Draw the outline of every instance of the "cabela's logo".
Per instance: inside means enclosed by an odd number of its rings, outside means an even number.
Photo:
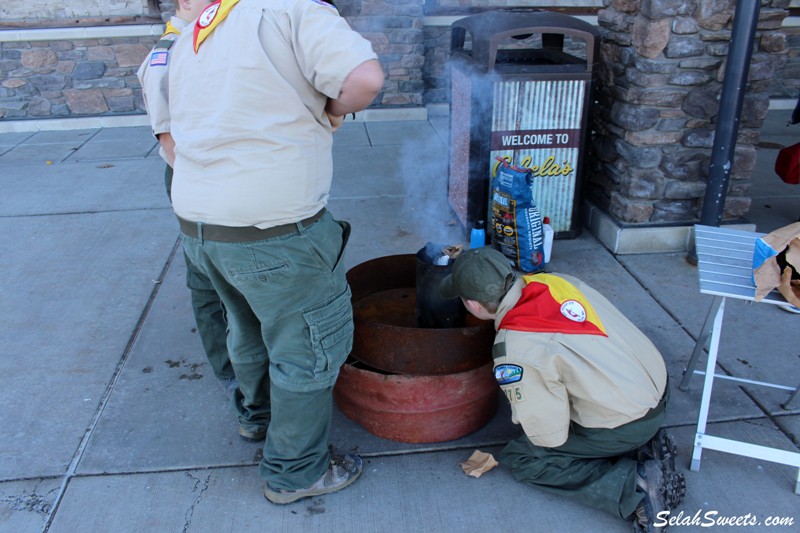
[[[525,156],[518,166],[532,170],[532,177],[544,177],[567,176],[573,172],[574,168],[569,160],[564,160],[561,164],[555,163],[555,156],[551,155],[546,157],[544,161],[540,164],[533,164],[532,156]],[[503,163],[499,160],[493,164],[491,175],[493,178],[497,176],[498,168]],[[509,156],[504,156],[498,159],[505,160],[508,164],[512,164],[512,158]]]

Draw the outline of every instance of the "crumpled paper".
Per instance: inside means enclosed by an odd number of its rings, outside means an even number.
[[[470,476],[478,478],[484,473],[492,469],[499,464],[491,454],[475,450],[468,460],[459,464],[464,472],[464,473]]]
[[[772,290],[777,288],[787,301],[795,306],[800,307],[800,280],[792,279],[792,270],[789,266],[794,267],[795,271],[800,271],[800,221],[778,229],[756,240],[753,266],[754,270],[753,274],[756,290],[755,301],[760,301]],[[778,258],[782,254],[781,264],[785,258],[786,267],[782,268]]]

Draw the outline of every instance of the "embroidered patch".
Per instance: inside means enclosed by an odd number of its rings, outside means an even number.
[[[168,63],[168,57],[169,53],[166,51],[156,51],[151,54],[149,65],[152,66],[166,66]]]
[[[584,322],[588,316],[583,305],[579,302],[575,300],[568,300],[563,302],[560,309],[563,316],[574,322]]]
[[[522,393],[522,388],[519,384],[515,386],[509,387],[504,388],[504,392],[508,400],[512,403],[516,403],[524,401],[524,396]]]
[[[193,35],[193,46],[195,53],[198,53],[201,45],[204,41],[227,16],[234,7],[238,4],[239,0],[218,0],[207,7],[201,14],[194,26]]]
[[[201,28],[208,27],[213,21],[217,13],[221,3],[215,3],[210,5],[202,12],[197,21],[197,25]]]
[[[517,365],[503,364],[495,367],[494,370],[495,378],[499,385],[503,385],[517,382],[521,380],[523,373],[523,368]]]

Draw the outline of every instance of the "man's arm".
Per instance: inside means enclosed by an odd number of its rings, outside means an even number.
[[[378,61],[373,59],[363,63],[350,72],[343,84],[338,99],[328,99],[326,110],[330,115],[341,116],[363,110],[371,103],[383,87],[384,77],[383,69]]]

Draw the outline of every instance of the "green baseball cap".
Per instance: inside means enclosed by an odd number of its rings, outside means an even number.
[[[446,298],[452,298],[459,297],[480,302],[488,302],[499,301],[505,294],[510,286],[509,277],[513,280],[514,275],[509,260],[500,252],[490,247],[486,246],[465,251],[455,259],[451,274],[442,279],[440,286],[440,294]]]

